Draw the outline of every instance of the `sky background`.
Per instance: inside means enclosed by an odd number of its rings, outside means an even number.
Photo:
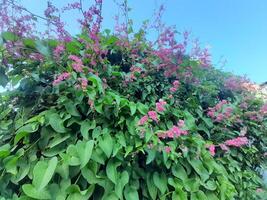
[[[211,47],[212,59],[215,66],[221,68],[220,60],[228,60],[222,69],[240,75],[245,75],[254,82],[261,83],[267,80],[267,0],[176,0],[129,0],[129,4],[132,9],[129,16],[134,20],[135,27],[139,27],[144,20],[152,18],[155,8],[164,2],[166,9],[162,20],[169,25],[176,25],[178,31],[183,31],[187,30],[191,32],[192,38],[198,38],[203,47],[207,45]],[[112,29],[114,26],[114,17],[119,11],[113,0],[104,0],[103,11],[104,18],[103,27]],[[43,12],[46,7],[46,1],[42,0],[20,0],[21,4],[36,14],[43,15]],[[67,23],[69,31],[73,34],[79,33],[79,25],[76,20],[80,16],[78,12],[73,11],[62,16]],[[68,0],[52,0],[53,3],[59,7],[74,1]],[[85,6],[88,6],[92,0],[83,0]]]

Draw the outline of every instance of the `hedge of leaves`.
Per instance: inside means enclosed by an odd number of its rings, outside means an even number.
[[[194,56],[190,56],[185,52],[187,33],[184,41],[180,43],[175,41],[169,28],[159,36],[157,48],[153,46],[145,39],[143,30],[128,38],[106,31],[101,33],[84,30],[81,34],[64,41],[52,39],[40,39],[20,36],[10,31],[2,33],[1,48],[0,85],[13,88],[0,94],[0,199],[45,199],[68,200],[93,199],[114,200],[118,199],[135,200],[141,199],[206,200],[226,200],[235,199],[246,200],[267,199],[261,176],[262,169],[266,166],[267,138],[267,106],[262,98],[255,97],[256,92],[255,85],[244,79],[215,69],[210,65],[208,52],[196,48]]]

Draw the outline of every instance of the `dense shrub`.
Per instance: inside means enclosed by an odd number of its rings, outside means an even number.
[[[190,55],[187,50],[188,33],[184,33],[184,40],[180,43],[176,42],[174,31],[166,27],[153,46],[145,37],[145,28],[133,35],[129,27],[125,32],[128,37],[108,31],[99,32],[99,27],[101,16],[97,9],[101,2],[96,0],[96,6],[89,9],[88,13],[96,8],[96,22],[86,17],[82,23],[84,27],[82,34],[72,37],[62,30],[59,39],[40,38],[6,28],[2,33],[1,51],[0,84],[12,88],[0,94],[0,193],[1,199],[125,199],[129,200],[144,199],[187,199],[196,200],[264,199],[265,194],[261,177],[261,170],[266,166],[267,122],[267,105],[261,97],[256,97],[257,87],[245,79],[213,69],[207,50],[194,47]],[[93,23],[92,27],[88,28],[88,23]],[[79,7],[78,3],[71,6]],[[53,6],[49,4],[50,11]]]

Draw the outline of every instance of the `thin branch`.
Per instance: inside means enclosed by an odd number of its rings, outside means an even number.
[[[36,17],[46,21],[50,23],[51,23],[56,26],[57,24],[49,19],[39,15],[33,13],[24,7],[16,5],[13,1],[7,0],[7,2],[14,6],[18,7],[22,10],[28,13],[34,17]]]

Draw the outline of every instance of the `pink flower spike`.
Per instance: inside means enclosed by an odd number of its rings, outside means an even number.
[[[167,146],[165,148],[165,152],[168,153],[172,152],[171,151],[171,147]]]
[[[173,86],[176,88],[178,88],[180,84],[181,83],[177,80],[176,79],[173,83]]]
[[[248,144],[248,140],[247,137],[239,137],[225,141],[225,145],[229,146],[240,147]]]
[[[149,118],[156,122],[158,122],[158,117],[156,112],[154,111],[149,111],[148,114]]]
[[[140,126],[145,124],[148,120],[148,116],[146,115],[144,116],[139,120],[138,125],[140,125]]]
[[[181,129],[185,124],[184,120],[180,120],[178,121],[178,125]]]
[[[228,151],[230,149],[224,144],[219,144],[220,148],[225,151]]]
[[[162,112],[165,111],[165,107],[163,107],[167,104],[164,100],[160,99],[159,102],[156,103],[156,109],[158,112]]]
[[[177,91],[177,88],[173,87],[171,87],[170,90],[170,92],[174,92],[173,93]]]
[[[211,144],[213,145],[209,145],[209,151],[212,156],[216,155],[215,154],[215,145]]]

